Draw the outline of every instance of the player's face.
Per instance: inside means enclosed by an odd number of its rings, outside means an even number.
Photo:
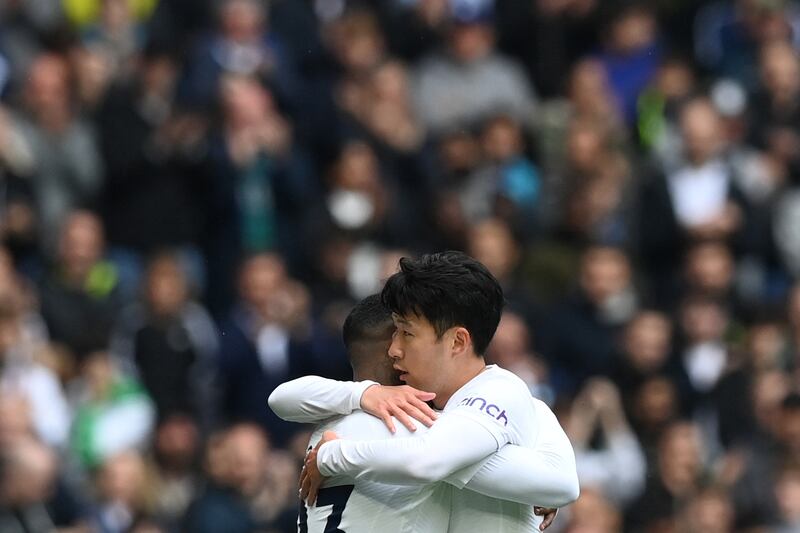
[[[392,315],[396,328],[389,350],[389,356],[393,360],[394,368],[401,372],[400,379],[413,387],[429,392],[439,393],[444,390],[450,370],[449,366],[452,362],[447,350],[448,342],[448,332],[439,339],[432,324],[422,317]]]

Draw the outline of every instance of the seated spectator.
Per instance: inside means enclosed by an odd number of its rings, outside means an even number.
[[[402,188],[399,183],[393,182],[384,174],[375,150],[365,142],[351,140],[344,144],[330,171],[325,203],[326,210],[325,219],[318,221],[358,239],[385,245],[394,245],[414,239],[420,227],[420,221],[407,216],[408,211],[414,203],[412,192]]]
[[[413,161],[423,148],[425,133],[412,105],[411,101],[409,76],[406,66],[397,60],[387,59],[366,73],[340,81],[338,89],[338,105],[346,113],[353,123],[349,125],[350,134],[367,136],[383,150],[387,152],[387,158],[409,158]]]
[[[758,51],[763,44],[778,40],[792,40],[797,47],[797,35],[800,28],[800,15],[796,2],[789,0],[770,1],[758,0],[738,0],[734,2],[711,2],[698,12],[694,24],[694,46],[695,54],[700,63],[714,72],[718,76],[736,80],[749,90],[753,89],[758,81]]]
[[[789,391],[789,384],[784,375],[778,372],[761,373],[754,383],[752,397],[758,427],[747,446],[740,446],[729,454],[728,458],[733,467],[728,469],[732,472],[725,481],[730,487],[736,510],[736,523],[739,528],[758,527],[773,523],[778,513],[775,489],[776,481],[783,466],[792,462],[796,456],[800,441],[800,396]]]
[[[365,78],[385,60],[387,55],[384,36],[377,18],[373,12],[361,6],[346,10],[337,17],[324,21],[328,23],[323,29],[322,33],[333,56],[342,70],[344,75],[338,90],[344,109],[354,109],[350,106],[359,104],[350,98],[355,95],[351,92],[353,84]]]
[[[111,86],[97,109],[97,122],[101,152],[106,171],[100,212],[107,230],[110,255],[120,267],[121,282],[127,293],[131,293],[138,288],[146,256],[163,247],[178,248],[187,255],[200,256],[199,247],[208,228],[208,213],[211,179],[209,169],[204,164],[205,144],[209,119],[201,115],[182,112],[174,101],[180,65],[175,54],[157,45],[147,47],[137,62],[135,74],[131,79],[119,80]],[[194,264],[203,265],[202,259],[198,258]],[[205,269],[195,266],[202,274]]]
[[[231,470],[233,458],[228,446],[227,435],[223,430],[209,437],[206,448],[204,462],[207,478],[206,484],[190,505],[183,519],[182,530],[200,533],[212,533],[223,530],[233,533],[250,533],[256,526],[255,521],[247,505],[246,497],[233,487]],[[266,440],[262,433],[256,433],[258,440],[250,450],[258,462],[263,462],[263,456],[266,452]],[[256,466],[251,472],[254,478],[262,473],[256,471],[259,465],[249,465]]]
[[[678,55],[665,57],[659,65],[649,86],[640,94],[637,104],[637,131],[639,144],[650,151],[655,158],[662,161],[673,161],[681,149],[678,123],[678,112],[682,103],[698,90],[699,79],[693,65],[689,60]],[[733,104],[737,102],[734,97]]]
[[[599,377],[589,381],[574,399],[566,427],[567,433],[575,449],[578,474],[582,490],[594,488],[605,495],[610,501],[623,508],[641,493],[644,488],[646,471],[645,457],[636,436],[629,427],[622,404],[619,390],[609,381]],[[599,430],[601,445],[592,447],[591,440]]]
[[[141,455],[133,451],[127,451],[112,455],[104,460],[96,475],[97,503],[91,514],[92,529],[101,533],[121,533],[132,531],[140,520],[149,516],[152,511],[152,501],[155,496],[154,487],[150,483],[146,462]]]
[[[132,60],[127,61],[128,65],[117,65],[113,63],[113,59],[107,55],[105,50],[95,47],[75,45],[69,52],[67,58],[72,72],[74,89],[74,104],[81,113],[92,119],[94,127],[100,105],[111,85],[116,81],[114,76],[130,76],[133,71]],[[101,142],[101,135],[98,135],[98,142]],[[119,67],[119,71],[114,68]]]
[[[697,493],[705,469],[702,437],[697,427],[690,422],[676,422],[665,430],[659,442],[657,460],[653,477],[649,477],[644,493],[631,505],[626,521],[626,531],[638,532],[643,531],[650,531],[658,527],[675,527],[678,514],[676,510],[682,509]]]
[[[766,392],[766,387],[773,387],[768,396],[776,394],[779,400],[785,393],[785,386],[775,383],[775,377],[780,376],[787,363],[787,340],[782,325],[774,319],[765,318],[751,324],[747,330],[743,348],[731,353],[731,361],[718,383],[714,393],[721,444],[727,449],[734,449],[751,444],[761,430],[756,418],[756,405],[762,412],[765,406],[762,391]],[[763,419],[763,412],[758,416]]]
[[[154,505],[154,514],[160,523],[167,525],[170,530],[178,529],[181,520],[200,487],[200,481],[197,470],[202,442],[200,433],[196,424],[191,418],[179,415],[174,415],[162,421],[156,429],[153,445],[153,459],[157,467],[156,494]]]
[[[800,72],[798,52],[787,41],[775,41],[762,46],[759,58],[761,84],[749,105],[750,113],[748,137],[754,146],[765,151],[774,163],[782,168],[781,175],[796,176],[800,167],[800,157],[797,152],[800,148],[800,128],[797,124],[800,119]]]
[[[197,42],[188,59],[184,78],[181,83],[180,100],[202,111],[207,111],[213,103],[221,78],[226,74],[259,77],[269,81],[274,87],[279,99],[294,103],[301,92],[298,88],[294,62],[278,34],[269,28],[268,14],[263,3],[256,0],[225,0],[219,5],[217,27]]]
[[[482,126],[480,139],[483,156],[482,162],[457,189],[464,213],[468,220],[473,223],[489,216],[498,216],[517,229],[529,236],[535,232],[535,224],[541,184],[541,178],[538,170],[526,155],[524,137],[519,125],[514,119],[504,115],[497,115],[488,118]]]
[[[199,533],[210,533],[222,530],[234,533],[246,533],[258,528],[276,528],[287,531],[296,528],[296,512],[294,506],[288,509],[284,516],[279,516],[281,507],[271,509],[279,515],[270,517],[259,512],[259,500],[268,488],[269,451],[270,445],[263,432],[256,426],[241,424],[216,437],[210,444],[208,463],[211,482],[189,508],[184,521],[186,530]]]
[[[165,420],[176,414],[188,414],[205,430],[210,428],[217,413],[215,379],[218,344],[216,327],[208,313],[195,299],[184,268],[177,256],[165,252],[150,261],[144,281],[141,301],[123,311],[117,324],[112,346],[114,355],[129,369],[137,375],[155,404],[159,420]]]
[[[689,503],[683,516],[683,520],[677,520],[682,523],[681,530],[690,533],[727,533],[734,530],[735,520],[735,514],[732,503],[724,490],[709,488],[703,490],[694,498]]]
[[[501,112],[516,117],[525,126],[532,124],[536,98],[524,72],[519,65],[495,51],[492,23],[493,7],[490,1],[471,2],[458,0],[451,2],[451,23],[447,33],[446,49],[423,60],[419,65],[416,73],[415,94],[417,113],[430,133],[439,134],[453,128],[464,127],[480,121],[490,114]]]
[[[588,242],[618,243],[625,246],[630,236],[628,213],[630,206],[631,163],[619,141],[614,139],[607,123],[590,116],[575,115],[566,125],[561,141],[564,147],[563,158],[546,163],[549,167],[543,179],[542,194],[539,217],[546,229],[568,244],[582,245]]]
[[[61,463],[52,449],[31,438],[4,445],[0,455],[3,465],[3,470],[0,476],[0,530],[5,532],[28,531],[32,532],[47,531],[80,531],[88,525],[83,516],[84,511],[59,480]]]
[[[66,357],[73,361],[81,361],[90,351],[107,348],[111,329],[122,304],[118,284],[119,280],[116,267],[104,259],[104,232],[101,221],[95,214],[88,211],[74,211],[67,216],[59,233],[57,257],[39,285],[42,314],[53,342],[65,351]]]
[[[34,349],[38,351],[42,344],[48,340],[48,334],[46,326],[39,312],[36,289],[35,285],[17,270],[14,263],[14,258],[7,248],[0,246],[0,300],[5,302],[20,314],[22,331],[22,337],[25,341],[37,344]]]
[[[237,305],[220,327],[219,371],[224,415],[230,420],[257,422],[274,437],[275,442],[281,443],[288,439],[292,432],[291,424],[283,422],[269,410],[263,408],[263,397],[284,381],[315,372],[310,366],[310,355],[307,340],[310,325],[308,293],[303,285],[289,277],[280,258],[270,254],[258,254],[249,258],[242,264],[238,280],[240,293]]]
[[[215,314],[228,312],[235,296],[233,287],[235,262],[245,254],[277,249],[293,264],[301,261],[306,250],[303,245],[308,232],[308,220],[317,207],[318,191],[314,189],[308,162],[293,137],[289,121],[279,110],[274,93],[266,89],[255,77],[236,74],[226,74],[221,77],[219,86],[222,121],[209,135],[205,163],[212,177],[207,217],[211,223],[205,236],[206,252],[208,256],[209,304]]]
[[[636,120],[638,96],[647,86],[655,73],[661,58],[662,50],[658,30],[658,20],[650,4],[639,2],[621,2],[607,24],[605,42],[598,59],[606,70],[614,95],[620,106],[626,123],[632,125]]]
[[[81,375],[75,387],[75,417],[72,434],[72,450],[82,466],[88,469],[96,469],[118,454],[138,449],[144,449],[151,435],[155,420],[155,409],[147,394],[137,382],[125,376],[117,369],[107,352],[94,352],[83,361]]]
[[[629,188],[631,178],[627,163],[620,158],[615,165],[613,161],[606,160],[593,174],[573,183],[573,188],[566,191],[567,195],[564,204],[563,218],[557,230],[563,240],[574,245],[587,242],[595,242],[622,247],[629,247],[635,232],[632,226],[632,200]]]
[[[521,316],[525,322],[535,327],[540,321],[538,305],[534,303],[537,299],[526,285],[524,257],[524,246],[514,234],[508,222],[499,218],[486,218],[471,226],[467,235],[467,250],[470,255],[485,265],[500,283],[508,302],[508,308]]]
[[[577,290],[557,307],[548,319],[548,323],[541,334],[547,337],[543,342],[542,352],[551,365],[554,383],[558,393],[577,390],[588,377],[595,375],[608,375],[613,370],[616,336],[621,328],[635,312],[639,304],[636,290],[633,284],[630,261],[624,252],[613,247],[595,246],[587,249],[582,258],[581,269]]]
[[[620,108],[611,91],[607,73],[602,64],[594,58],[585,58],[576,62],[570,71],[564,97],[551,99],[543,103],[537,117],[536,138],[537,146],[545,173],[563,174],[565,164],[573,151],[565,140],[573,124],[579,120],[605,128],[607,136],[614,144],[620,144],[624,142],[627,135],[622,119]]]
[[[726,143],[719,114],[706,98],[695,98],[684,105],[680,113],[680,125],[683,142],[683,155],[679,160],[667,166],[664,175],[656,176],[643,184],[639,201],[640,240],[642,259],[655,285],[657,299],[669,302],[676,283],[677,261],[684,256],[687,244],[698,239],[733,240],[745,224],[746,207],[744,199],[737,187],[735,177],[737,170],[726,157]]]
[[[546,363],[531,350],[531,334],[526,324],[520,316],[510,311],[505,311],[502,316],[496,332],[486,352],[487,360],[512,372],[522,379],[528,387],[532,395],[550,405],[554,404],[555,398],[552,388],[548,382]]]
[[[566,525],[563,533],[617,533],[622,530],[622,518],[618,509],[612,502],[608,500],[602,492],[591,488],[586,489],[582,487],[579,499],[567,508]]]
[[[152,14],[157,4],[157,0],[64,0],[65,14],[72,24],[78,27],[84,44],[99,51],[107,59],[114,72],[114,77],[124,77],[130,74],[136,54],[143,47],[146,37],[146,21]]]
[[[613,376],[615,382],[622,392],[626,404],[630,406],[630,395],[646,380],[652,377],[663,376],[680,381],[677,377],[673,354],[673,328],[668,316],[656,311],[642,309],[626,325],[621,337],[619,356],[616,361]]]
[[[645,380],[637,388],[630,392],[630,402],[628,406],[628,417],[648,457],[648,464],[652,462],[652,458],[655,454],[661,436],[669,425],[681,417],[681,399],[677,387],[667,376],[653,376]]]
[[[68,65],[63,57],[52,54],[41,54],[30,66],[21,94],[25,112],[17,116],[17,123],[22,136],[30,147],[34,163],[30,176],[40,236],[40,244],[48,251],[52,250],[59,226],[70,210],[87,206],[93,202],[102,184],[102,167],[93,130],[73,109],[70,83],[70,73]]]
[[[67,441],[70,424],[70,413],[61,384],[51,370],[37,362],[37,341],[29,336],[24,324],[24,316],[14,301],[0,300],[0,393],[6,406],[10,407],[14,405],[21,411],[16,414],[24,417],[20,421],[24,429],[28,429],[45,444],[58,448],[63,448]]]
[[[687,297],[680,309],[679,318],[682,340],[678,348],[680,361],[691,385],[693,399],[689,402],[695,408],[707,406],[711,392],[728,366],[730,358],[726,336],[730,323],[729,311],[715,299],[698,295]]]
[[[734,284],[735,262],[729,247],[723,242],[715,241],[697,242],[687,250],[685,269],[685,279],[688,292],[701,294],[730,302],[732,308],[735,303]]]

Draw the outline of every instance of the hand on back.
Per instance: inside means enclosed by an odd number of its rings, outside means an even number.
[[[420,391],[407,385],[393,386],[373,385],[364,392],[361,399],[361,408],[368,413],[383,420],[388,429],[394,434],[396,430],[393,417],[401,423],[411,431],[417,431],[412,418],[430,427],[438,415],[426,402],[434,399],[436,394]]]

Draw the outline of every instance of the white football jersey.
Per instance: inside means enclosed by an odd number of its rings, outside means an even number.
[[[298,533],[333,533],[337,532],[354,533],[369,532],[392,533],[442,533],[447,531],[450,511],[451,486],[441,483],[425,485],[393,485],[359,479],[355,481],[345,478],[330,477],[320,491],[316,505],[310,507],[302,503],[298,520]],[[390,438],[391,434],[381,420],[361,411],[328,420],[317,428],[310,438],[309,449],[313,448],[321,438],[324,431],[332,430],[342,438],[357,440],[370,440]],[[407,438],[414,435],[405,426],[395,421],[395,438]],[[416,423],[417,433],[422,434],[428,429],[420,423]]]
[[[450,398],[444,410],[467,416],[480,423],[490,431],[497,441],[499,448],[508,443],[531,449],[550,450],[560,454],[565,450],[571,450],[571,445],[551,410],[541,401],[532,397],[526,384],[514,374],[495,365],[489,365],[487,369],[467,383]],[[534,515],[532,506],[488,497],[472,491],[452,488],[452,504],[449,531],[453,533],[517,533],[537,531],[542,518]],[[464,486],[487,461],[483,461],[454,473],[449,479],[456,479]]]
[[[317,507],[301,508],[299,533],[340,532],[487,533],[517,533],[537,531],[542,519],[533,514],[533,505],[514,502],[522,501],[561,506],[576,498],[577,480],[571,444],[552,411],[542,402],[532,397],[525,383],[512,373],[492,364],[453,394],[445,407],[447,426],[443,415],[432,432],[418,423],[415,435],[396,422],[398,440],[386,440],[390,434],[381,420],[360,411],[326,420],[313,435],[308,446],[315,446],[325,430],[332,429],[343,439],[322,448],[317,463],[332,476],[321,491]],[[452,473],[439,483],[419,484],[417,474],[409,475],[405,465],[416,466],[411,436],[438,435],[425,453],[457,461],[478,444],[469,438],[459,440],[459,436],[474,434],[486,429],[495,443],[497,453]],[[310,391],[311,397],[297,403],[298,391],[313,384],[303,383],[295,392],[276,399],[275,405],[302,403],[301,412],[316,412],[334,389],[321,393]],[[339,413],[357,403],[352,392],[344,390],[336,404]],[[409,479],[406,484],[387,484],[389,480]],[[357,479],[337,477],[335,472],[348,473]],[[522,448],[533,450],[533,456],[518,453]],[[441,467],[441,461],[433,461],[434,468]],[[507,500],[485,495],[503,495]],[[452,433],[446,440],[440,437]]]

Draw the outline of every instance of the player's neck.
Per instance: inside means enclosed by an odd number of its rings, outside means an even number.
[[[434,405],[439,409],[443,409],[451,397],[461,388],[481,373],[486,369],[486,363],[483,356],[471,355],[459,369],[451,381],[449,381],[447,389],[439,392],[434,400]]]
[[[402,382],[399,381],[394,373],[388,371],[384,368],[377,367],[375,368],[362,368],[360,367],[353,370],[353,381],[359,382],[368,380],[376,382],[382,385],[402,385]]]

